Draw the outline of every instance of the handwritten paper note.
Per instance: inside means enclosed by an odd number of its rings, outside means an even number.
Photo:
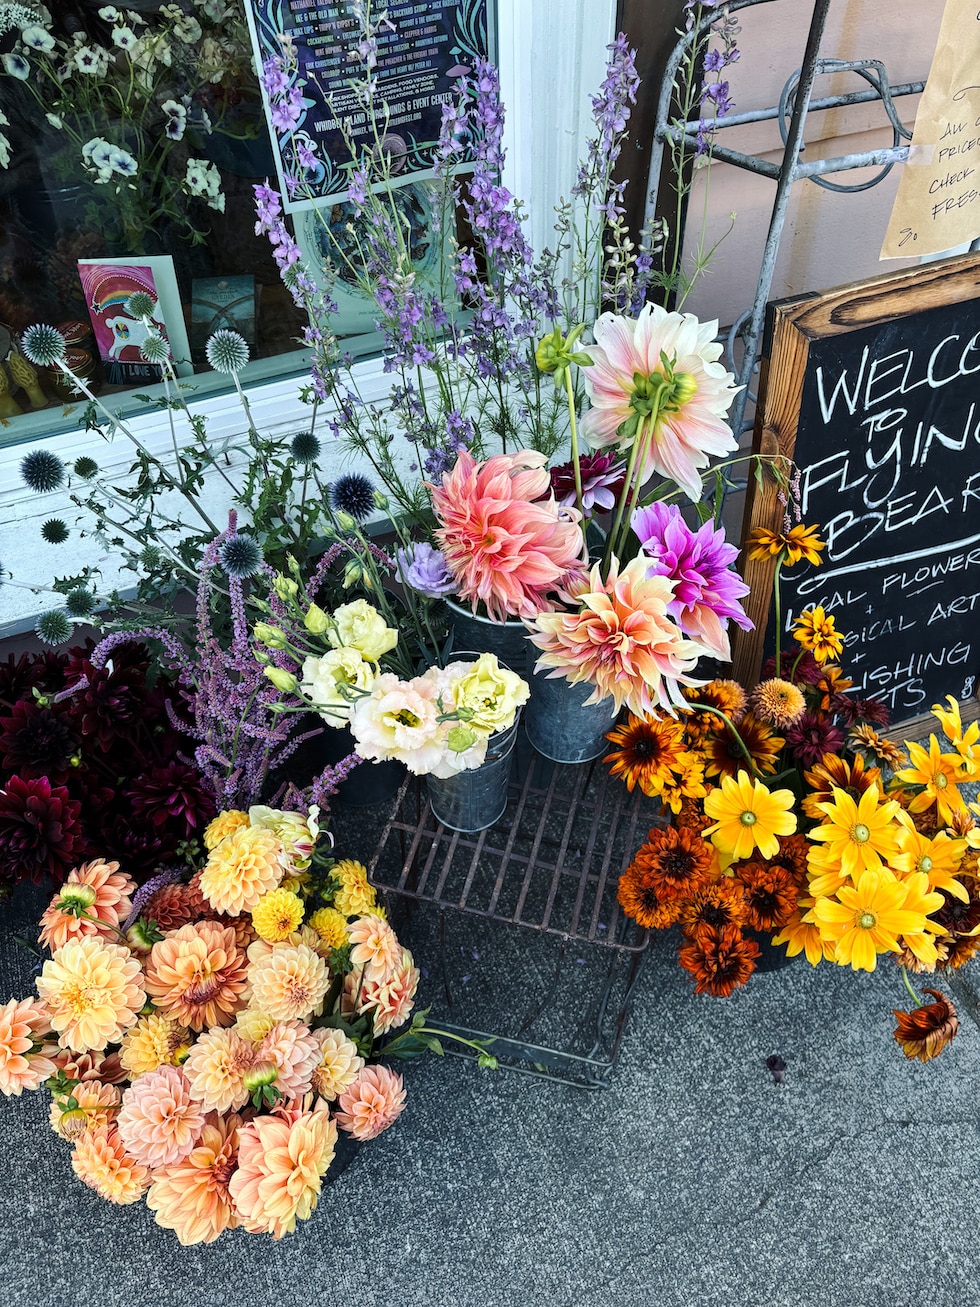
[[[880,259],[938,254],[980,237],[980,0],[947,0],[934,60],[917,114],[912,141],[881,252]]]

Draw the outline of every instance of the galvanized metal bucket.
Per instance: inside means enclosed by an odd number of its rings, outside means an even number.
[[[531,695],[524,712],[525,729],[530,743],[539,754],[550,760],[561,763],[581,763],[597,758],[611,747],[605,737],[618,716],[615,703],[609,698],[596,705],[584,706],[584,702],[595,688],[588,682],[572,685],[564,677],[552,678],[540,673],[530,677]]]
[[[453,647],[449,658],[456,659],[459,650],[474,650],[494,653],[500,662],[521,676],[528,677],[530,655],[536,655],[536,650],[528,642],[528,632],[522,621],[514,619],[502,623],[474,614],[467,608],[447,599],[449,626],[453,633]]]
[[[520,722],[519,711],[513,725],[507,730],[490,736],[485,760],[481,766],[444,779],[426,776],[426,784],[432,813],[446,828],[465,833],[473,833],[490,827],[503,816],[507,803],[512,757]]]

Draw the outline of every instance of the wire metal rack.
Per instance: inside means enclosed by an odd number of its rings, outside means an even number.
[[[658,804],[637,793],[633,795],[600,764],[558,765],[538,757],[523,738],[515,757],[507,811],[491,829],[468,835],[446,829],[431,813],[420,781],[410,778],[401,788],[368,869],[371,881],[425,939],[426,956],[437,958],[452,1022],[440,1017],[438,1025],[469,1037],[494,1038],[492,1051],[508,1069],[595,1088],[607,1087],[621,1048],[629,1007],[648,950],[648,934],[622,913],[617,900],[618,879],[652,826],[663,821]],[[464,1026],[455,1022],[457,1008],[463,1000],[477,1024]],[[528,1006],[523,1019],[502,1009]],[[505,1030],[496,1033],[487,1028],[504,1020]]]

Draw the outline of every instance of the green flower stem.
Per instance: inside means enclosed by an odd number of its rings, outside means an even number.
[[[902,979],[916,1007],[923,1006],[922,998],[917,994],[909,979],[907,968],[903,965],[901,967]]]
[[[398,1055],[394,1051],[400,1042],[421,1036],[432,1036],[449,1040],[471,1049],[487,1058],[485,1065],[497,1069],[497,1060],[487,1053],[486,1041],[470,1040],[450,1032],[423,1024],[419,1026],[412,1026],[405,1032],[383,1046],[379,1051],[382,1055]]]
[[[704,711],[718,717],[724,722],[735,738],[756,780],[765,781],[762,773],[758,770],[750,753],[731,719],[721,710],[709,705],[688,701],[692,711]]]
[[[782,550],[777,560],[774,574],[773,589],[776,622],[775,629],[775,655],[776,675],[781,677],[781,623],[782,619],[781,610],[780,575],[785,556],[785,550]]]
[[[624,515],[628,490],[632,485],[632,480],[636,470],[641,439],[645,432],[645,425],[653,419],[641,415],[630,453],[624,484],[624,489],[620,496],[602,560],[602,572],[606,573],[612,558],[617,537]]]
[[[564,380],[569,412],[571,447],[571,456],[574,476],[576,496],[576,506],[584,521],[584,513],[583,492],[579,454],[574,394],[572,384],[570,367],[566,366],[563,370]]]
[[[637,443],[640,447],[635,480],[626,482],[626,509],[620,538],[617,544],[617,556],[621,558],[632,516],[637,504],[643,478],[642,469],[654,437],[660,410],[659,406],[657,411],[649,417],[641,441],[637,432]]]

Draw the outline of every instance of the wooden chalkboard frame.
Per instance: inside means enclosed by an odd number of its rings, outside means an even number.
[[[862,282],[771,302],[767,308],[752,453],[782,457],[785,470],[793,463],[811,342],[912,316],[918,311],[977,300],[980,327],[980,254],[967,254],[880,275]],[[781,529],[785,511],[777,481],[765,463],[760,477],[749,476],[742,534],[742,576],[751,589],[743,604],[756,627],[750,631],[736,630],[733,641],[733,675],[747,688],[756,685],[760,677],[776,559],[748,560],[744,546],[751,528]],[[964,721],[980,714],[980,704],[966,702],[963,707]],[[935,719],[927,716],[904,722],[905,729]]]

